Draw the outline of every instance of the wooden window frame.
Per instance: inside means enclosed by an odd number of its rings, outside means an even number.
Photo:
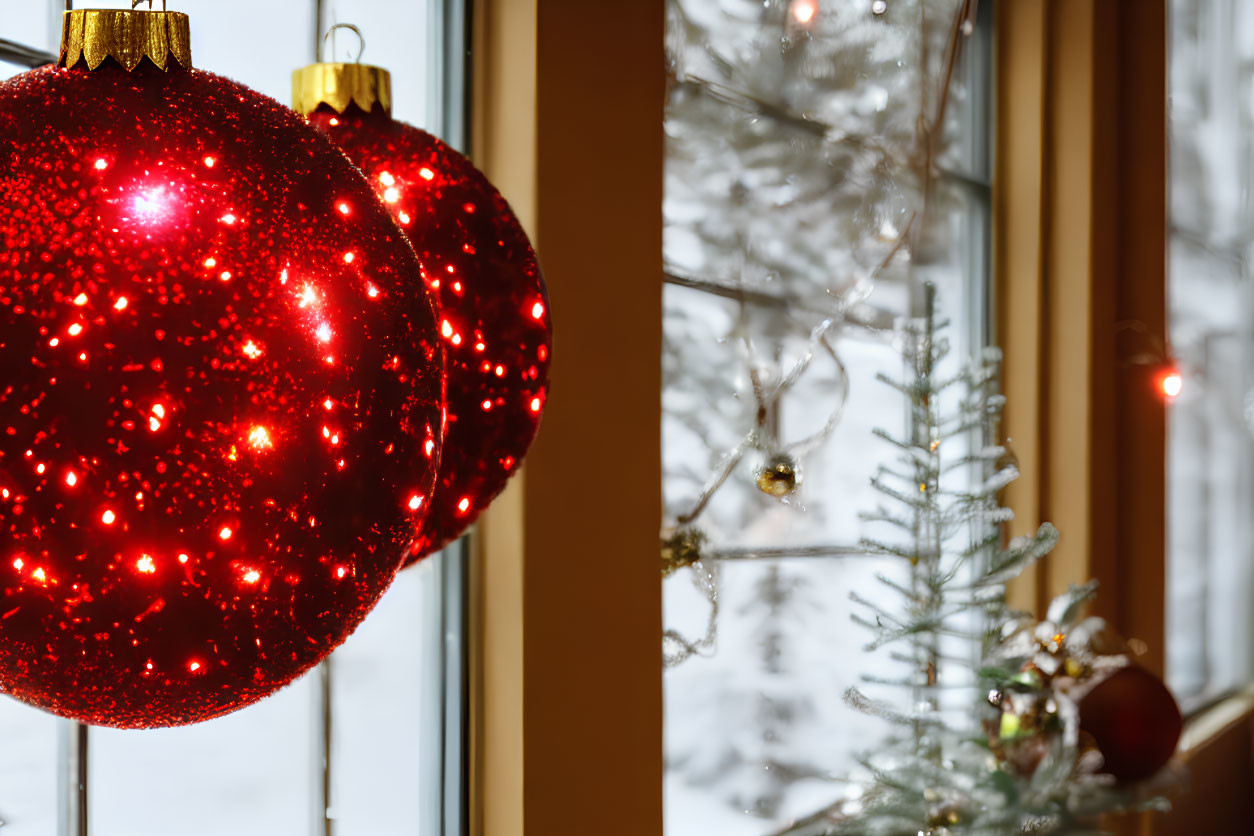
[[[511,203],[535,242],[548,286],[555,330],[551,391],[539,436],[522,472],[484,517],[470,575],[470,832],[473,836],[660,835],[662,831],[662,611],[657,553],[661,516],[661,261],[664,76],[664,3],[627,0],[475,0],[472,155]]]
[[[1154,390],[1155,369],[1127,361],[1145,348],[1146,333],[1167,345],[1167,0],[1002,0],[996,4],[997,156],[994,190],[996,337],[1005,351],[1006,430],[1026,475],[1007,492],[1021,530],[1050,518],[1064,533],[1059,549],[1011,590],[1014,603],[1038,612],[1069,584],[1095,577],[1102,583],[1096,611],[1124,635],[1143,640],[1148,648],[1140,663],[1162,675],[1165,655],[1166,489],[1166,407]],[[1254,815],[1254,699],[1254,693],[1235,696],[1189,718],[1180,751],[1192,775],[1170,814],[1131,817],[1111,825],[1120,832],[1161,835],[1244,832]],[[1144,332],[1119,328],[1127,321],[1140,322]]]

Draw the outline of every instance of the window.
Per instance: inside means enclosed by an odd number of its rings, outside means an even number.
[[[100,836],[220,836],[225,833],[262,836],[300,832],[446,835],[461,833],[464,792],[462,776],[462,636],[465,542],[402,573],[374,612],[328,663],[268,700],[221,719],[187,728],[142,732],[82,728],[6,699],[0,703],[0,812],[6,836],[91,832]],[[193,50],[198,66],[242,81],[285,103],[290,99],[291,71],[314,60],[318,31],[336,22],[355,22],[368,38],[364,59],[393,70],[396,118],[445,134],[457,145],[465,139],[465,3],[439,0],[291,0],[269,3],[187,0],[177,6],[193,17]],[[24,70],[21,54],[57,50],[62,2],[9,3],[0,22],[0,59],[0,79]],[[354,60],[357,44],[343,35],[326,49],[327,60]],[[109,0],[94,7],[130,8],[130,0]],[[73,788],[86,775],[85,800]]]
[[[1169,411],[1169,447],[1167,669],[1171,686],[1188,708],[1200,706],[1254,680],[1254,615],[1248,605],[1254,584],[1254,415],[1254,292],[1249,262],[1252,217],[1248,192],[1254,182],[1250,142],[1250,66],[1254,56],[1254,8],[1232,0],[1173,0],[1170,21],[1170,228],[1168,289],[1171,345],[1183,379],[1183,388]]]
[[[896,319],[915,313],[920,281],[935,282],[951,326],[955,364],[984,346],[988,338],[989,96],[989,6],[964,38],[946,112],[945,137],[926,237],[913,241],[918,195],[908,161],[919,114],[936,115],[950,36],[961,3],[921,24],[917,6],[845,0],[833,3],[673,1],[666,34],[673,76],[666,118],[663,458],[666,531],[674,555],[696,545],[703,559],[666,580],[666,831],[674,836],[713,832],[749,836],[771,833],[840,799],[855,753],[874,744],[882,730],[842,703],[839,695],[875,664],[850,616],[849,590],[870,591],[883,561],[856,554],[872,474],[888,452],[870,440],[873,427],[902,427],[904,407],[875,374],[899,372],[901,360],[891,332]]]

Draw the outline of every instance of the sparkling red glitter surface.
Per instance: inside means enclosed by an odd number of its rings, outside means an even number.
[[[95,71],[44,68],[0,85],[0,529],[0,689],[29,703],[94,724],[143,727],[191,723],[238,709],[275,691],[315,664],[350,633],[388,587],[429,506],[442,436],[443,345],[413,252],[359,174],[329,142],[276,102],[212,74],[142,65],[130,74],[110,62]]]
[[[534,252],[514,213],[492,184],[466,158],[432,135],[397,121],[378,108],[367,114],[353,104],[341,115],[324,106],[310,117],[310,122],[326,131],[361,169],[409,237],[424,266],[424,279],[439,302],[441,335],[448,353],[447,436],[431,513],[411,551],[411,563],[459,536],[500,492],[523,459],[537,431],[547,395],[552,329],[546,291]]]

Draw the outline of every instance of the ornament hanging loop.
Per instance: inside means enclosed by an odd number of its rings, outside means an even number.
[[[153,0],[132,0],[132,10],[138,7],[142,2],[148,2],[151,11],[153,4]],[[166,4],[166,0],[162,0],[162,8],[163,12],[167,10]]]
[[[360,64],[366,47],[366,42],[363,34],[359,28],[355,25],[350,23],[338,23],[329,28],[323,38],[323,51],[324,55],[320,57],[325,61],[325,49],[328,40],[332,39],[337,30],[344,29],[352,31],[357,37],[359,41],[359,50],[353,63]]]
[[[390,115],[392,102],[390,74],[384,69],[360,63],[366,47],[366,41],[360,29],[351,23],[334,24],[327,30],[320,46],[320,62],[293,72],[293,109],[306,117],[324,103],[339,113],[343,114],[350,104],[355,104],[368,114],[376,105]],[[353,63],[328,61],[325,56],[327,42],[331,41],[334,53],[334,34],[341,29],[351,30],[357,37],[360,45]]]

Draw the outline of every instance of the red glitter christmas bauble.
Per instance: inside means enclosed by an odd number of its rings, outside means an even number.
[[[90,723],[123,727],[165,726],[201,721],[258,701],[309,669],[346,638],[389,586],[430,505],[442,432],[443,349],[415,255],[364,179],[328,140],[278,103],[210,73],[142,63],[131,73],[109,59],[97,69],[42,69],[0,84],[0,522],[7,536],[0,557],[0,689],[23,701]]]
[[[1182,717],[1176,701],[1161,679],[1138,665],[1131,665],[1119,669],[1102,679],[1079,699],[1080,729],[1091,735],[1104,760],[1102,771],[1122,781],[1133,781],[1148,778],[1165,766],[1175,752],[1182,729]]]
[[[324,105],[310,115],[311,123],[325,131],[363,171],[412,242],[423,265],[425,281],[439,301],[441,335],[448,351],[447,435],[431,512],[409,555],[411,563],[458,537],[504,488],[534,440],[546,399],[552,332],[546,289],[532,248],[517,218],[501,195],[470,161],[431,134],[392,119],[380,105],[367,113],[353,103],[341,114]]]

